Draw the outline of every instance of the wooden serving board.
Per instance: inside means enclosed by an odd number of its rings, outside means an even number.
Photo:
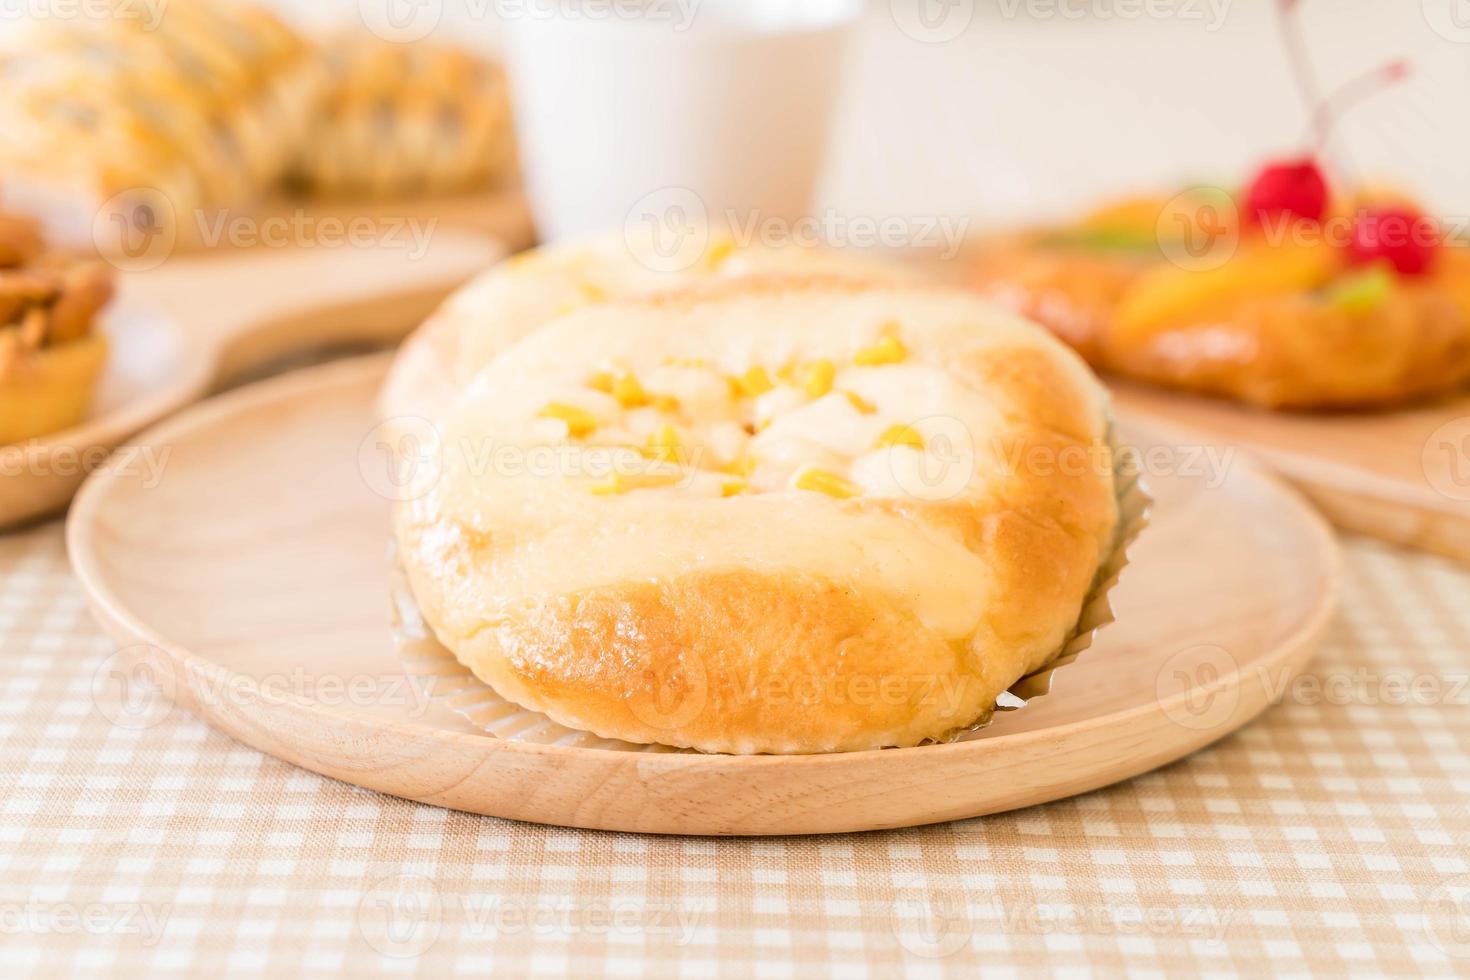
[[[1248,722],[1284,692],[1318,643],[1333,607],[1339,561],[1330,529],[1294,493],[1240,457],[1216,473],[1150,462],[1156,509],[1111,597],[1118,616],[1088,651],[1054,675],[1051,693],[999,718],[972,741],[897,750],[793,757],[624,752],[496,739],[406,685],[389,629],[387,466],[372,404],[387,361],[373,357],[313,368],[235,391],[189,409],[143,436],[170,459],[158,478],[120,468],[97,472],[79,493],[67,524],[70,555],[96,616],[122,648],[91,680],[99,709],[120,725],[155,725],[182,706],[262,752],[354,784],[428,803],[522,820],[625,831],[740,835],[842,832],[922,824],[1024,807],[1114,783],[1186,755]],[[1153,427],[1127,424],[1123,435],[1155,453],[1174,453],[1172,438]]]
[[[423,223],[435,222],[440,227],[478,232],[495,238],[510,252],[520,251],[535,244],[536,234],[528,201],[518,182],[502,189],[450,196],[424,197],[362,203],[347,199],[341,200],[316,198],[304,201],[290,198],[279,199],[271,205],[270,212],[280,214],[299,208],[316,217],[334,217],[343,221],[367,219],[380,223],[394,219],[403,219]]]
[[[1154,418],[1197,431],[1203,442],[1247,450],[1298,486],[1334,524],[1348,530],[1470,562],[1470,394],[1418,407],[1375,413],[1292,414],[1266,412],[1216,400],[1159,390],[1135,384],[1114,382],[1113,386],[1120,409],[1140,418]]]
[[[81,426],[17,446],[0,446],[0,530],[64,508],[86,474],[133,434],[207,393],[210,387],[286,356],[344,344],[381,345],[395,341],[417,326],[452,290],[505,254],[502,244],[481,234],[440,226],[428,237],[421,252],[397,245],[344,245],[333,248],[256,248],[226,254],[172,255],[158,267],[120,275],[119,298],[104,316],[102,326],[110,341],[110,357],[88,420]]]

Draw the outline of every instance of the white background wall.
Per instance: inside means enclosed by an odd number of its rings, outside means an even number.
[[[1065,211],[1107,193],[1193,177],[1234,183],[1257,159],[1302,146],[1307,114],[1290,81],[1271,0],[870,0],[852,54],[846,98],[837,119],[824,203],[855,214],[964,214],[1000,222]],[[1319,74],[1329,85],[1395,57],[1409,57],[1416,72],[1410,81],[1353,112],[1344,123],[1333,155],[1355,175],[1401,183],[1447,215],[1470,215],[1470,0],[1301,0]],[[500,32],[495,0],[394,0],[400,3],[443,4],[439,35],[494,49]],[[317,28],[357,22],[360,6],[379,7],[391,0],[268,0],[297,20]],[[903,4],[924,4],[931,15],[969,18],[963,32],[947,43],[920,43],[897,29],[893,9]],[[0,0],[11,28],[24,7],[64,0]]]

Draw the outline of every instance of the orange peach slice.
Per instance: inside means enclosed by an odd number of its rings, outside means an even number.
[[[1227,315],[1229,307],[1240,300],[1285,295],[1317,289],[1326,283],[1343,267],[1341,252],[1324,243],[1304,244],[1271,245],[1255,244],[1242,246],[1241,251],[1218,267],[1193,271],[1169,264],[1157,265],[1142,275],[1125,291],[1116,313],[1117,336],[1121,341],[1137,340],[1166,327],[1218,314]]]

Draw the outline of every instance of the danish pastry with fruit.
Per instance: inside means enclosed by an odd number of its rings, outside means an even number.
[[[1029,233],[987,249],[973,271],[972,284],[982,292],[1044,323],[1105,372],[1275,409],[1346,409],[1379,407],[1453,391],[1470,382],[1470,251],[1410,203],[1395,197],[1333,186],[1319,159],[1345,109],[1407,78],[1408,64],[1392,61],[1320,97],[1295,3],[1277,4],[1293,73],[1312,108],[1314,154],[1265,165],[1237,192],[1199,188],[1167,198],[1137,200],[1110,207],[1074,225]]]
[[[72,427],[85,418],[96,382],[106,358],[107,342],[94,326],[95,317],[112,297],[112,282],[105,265],[47,254],[34,224],[0,214],[0,445],[17,443]]]
[[[1170,199],[1132,201],[1100,212],[1073,226],[1026,234],[985,251],[973,271],[972,284],[981,292],[1045,324],[1104,372],[1277,409],[1365,408],[1392,404],[1454,390],[1470,381],[1470,249],[1442,237],[1437,223],[1403,201],[1362,195],[1333,202],[1322,169],[1310,159],[1267,166],[1234,198],[1219,191],[1195,191]]]
[[[398,551],[415,599],[438,639],[499,695],[565,725],[611,738],[729,753],[804,753],[906,746],[943,737],[987,717],[1003,690],[1053,657],[1072,631],[1119,524],[1105,393],[1080,359],[1041,329],[962,291],[840,274],[759,272],[576,304],[523,331],[523,312],[550,303],[548,279],[507,277],[456,302],[465,319],[476,309],[509,345],[490,356],[440,420],[440,467],[394,514]],[[1031,466],[1038,453],[1080,465]]]

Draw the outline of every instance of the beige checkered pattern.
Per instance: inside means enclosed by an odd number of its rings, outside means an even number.
[[[1145,976],[1248,973],[1467,976],[1470,960],[1470,575],[1442,561],[1352,540],[1343,612],[1313,670],[1321,689],[1302,688],[1256,724],[1186,761],[1106,791],[1010,815],[912,830],[828,838],[747,840],[664,839],[523,825],[420,806],[324,779],[243,747],[181,712],[142,732],[111,726],[91,702],[91,675],[109,651],[67,569],[57,524],[0,538],[0,976],[82,973],[368,972],[491,975],[962,977],[1129,971]],[[1420,681],[1410,704],[1388,677]]]

